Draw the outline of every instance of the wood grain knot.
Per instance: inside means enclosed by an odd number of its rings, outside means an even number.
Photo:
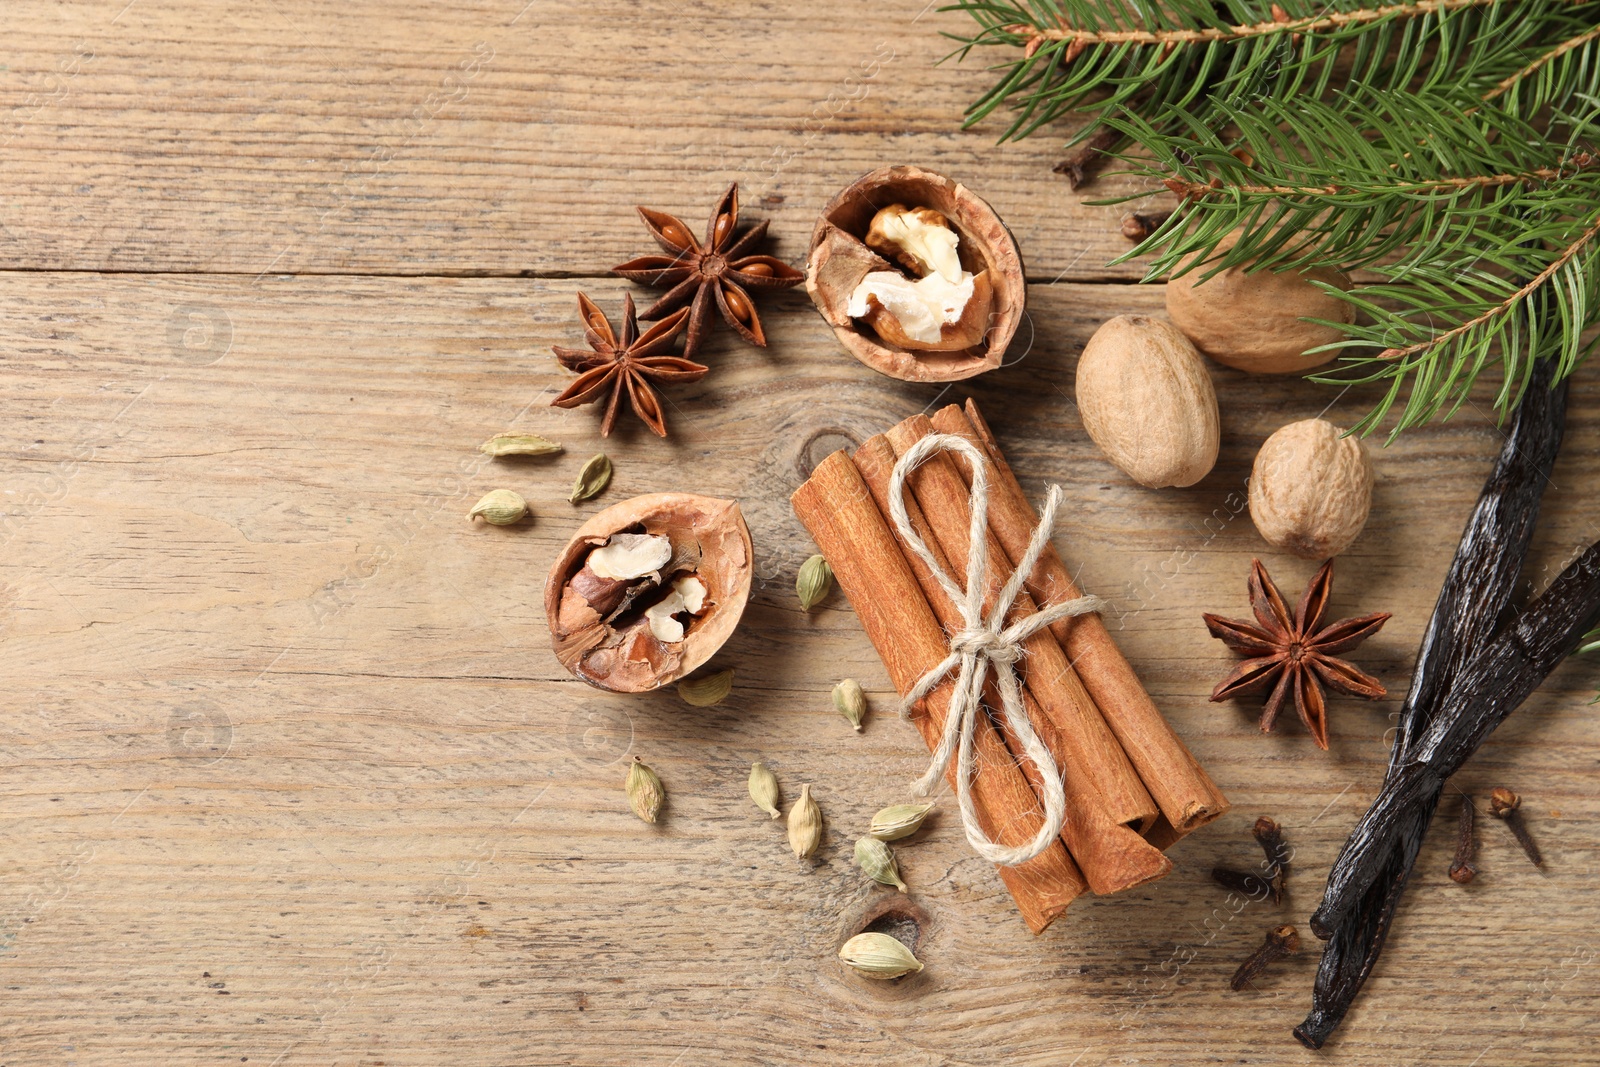
[[[882,895],[857,916],[847,936],[853,936],[864,932],[885,933],[902,942],[915,954],[920,947],[925,930],[931,922],[931,916],[919,905],[902,894]]]
[[[849,430],[837,427],[827,427],[815,431],[803,442],[796,456],[796,465],[802,479],[809,478],[816,465],[832,453],[841,449],[853,451],[860,443],[859,438]]]

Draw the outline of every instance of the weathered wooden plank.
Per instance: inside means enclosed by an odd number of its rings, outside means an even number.
[[[1103,266],[1129,246],[1117,231],[1120,208],[1085,206],[1051,170],[1067,131],[997,147],[998,123],[960,132],[962,109],[986,87],[985,56],[937,65],[970,20],[919,0],[738,7],[698,0],[481,0],[395,9],[376,0],[308,0],[285,8],[226,2],[200,7],[135,0],[8,4],[5,65],[0,68],[0,266],[31,269],[356,273],[595,273],[654,248],[631,208],[640,203],[681,214],[698,226],[729,181],[742,181],[749,211],[772,219],[777,253],[799,264],[820,206],[840,187],[874,167],[912,161],[949,173],[990,199],[1015,231],[1034,277],[1136,278],[1136,268]],[[1096,191],[1106,196],[1132,187],[1114,180]]]
[[[1325,755],[1292,722],[1263,738],[1248,710],[1203,699],[1231,659],[1198,622],[1200,610],[1242,611],[1247,561],[1268,551],[1234,503],[1258,443],[1282,421],[1319,413],[1348,420],[1370,397],[1216,369],[1226,431],[1218,470],[1189,491],[1143,491],[1098,459],[1069,399],[1077,350],[1104,316],[1159,307],[1160,290],[1112,285],[1033,286],[1031,345],[1006,369],[949,392],[885,380],[846,356],[798,292],[770,301],[768,352],[713,339],[705,381],[670,393],[670,443],[628,426],[604,446],[618,467],[609,493],[577,509],[564,500],[574,470],[597,446],[594,412],[545,406],[567,379],[547,346],[574,342],[577,287],[615,310],[624,284],[613,281],[10,274],[2,276],[0,541],[6,863],[0,870],[0,1042],[7,1063],[500,1063],[621,1064],[1299,1062],[1287,1032],[1305,1004],[1315,957],[1308,952],[1243,996],[1224,992],[1227,975],[1270,924],[1304,918],[1339,843],[1380,779],[1393,702],[1336,701]],[[832,952],[883,891],[863,883],[848,861],[852,836],[922,768],[923,746],[892,714],[882,667],[839,598],[805,616],[792,594],[793,568],[812,550],[785,501],[813,457],[969,390],[984,406],[1031,491],[1060,480],[1070,500],[1058,542],[1088,589],[1119,597],[1120,639],[1154,695],[1234,802],[1236,813],[1175,847],[1176,874],[1125,898],[1083,900],[1043,938],[1031,938],[947,810],[899,857],[925,921],[922,977],[871,987],[838,969]],[[1466,891],[1448,882],[1449,826],[1430,841],[1390,949],[1330,1062],[1572,1062],[1595,1038],[1595,825],[1594,663],[1566,665],[1460,775],[1460,788],[1519,787],[1551,866],[1539,875],[1490,822],[1479,881]],[[668,694],[610,697],[571,682],[548,653],[538,593],[545,569],[580,516],[628,494],[673,486],[739,497],[758,547],[760,578],[744,627],[715,662],[739,671],[729,703],[697,712]],[[1336,570],[1335,611],[1394,610],[1395,620],[1357,656],[1393,688],[1401,687],[1436,586],[1499,437],[1478,407],[1383,452],[1373,523]],[[1589,485],[1600,467],[1599,385],[1582,378],[1537,557],[1554,564],[1595,534]],[[1299,850],[1289,904],[1231,912],[1206,870],[1254,858],[1247,825],[1273,813]],[[830,822],[819,864],[802,869],[744,794],[744,774],[757,755],[777,769],[789,799],[810,781]],[[645,827],[624,808],[620,767],[631,752],[659,769],[671,798],[661,826]],[[567,442],[564,456],[512,465],[481,462],[475,445],[512,424]],[[469,501],[498,485],[527,494],[538,518],[519,530],[467,525]],[[831,711],[826,692],[845,673],[867,684],[875,714],[858,737]],[[1274,574],[1291,586],[1312,568],[1270,554]]]

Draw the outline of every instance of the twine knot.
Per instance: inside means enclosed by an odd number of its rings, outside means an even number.
[[[996,663],[1012,664],[1021,658],[1022,650],[1014,644],[1009,644],[1001,634],[986,628],[969,628],[958,633],[951,639],[950,646],[952,652],[963,654],[981,654],[991,662]]]
[[[943,733],[926,773],[912,786],[917,795],[926,795],[946,773],[952,758],[957,758],[956,792],[966,835],[975,850],[991,862],[1013,867],[1039,856],[1060,833],[1065,819],[1065,799],[1061,772],[1029,721],[1014,664],[1023,656],[1022,642],[1060,619],[1099,610],[1104,602],[1090,595],[1045,607],[1007,627],[1004,622],[1050,538],[1061,499],[1060,486],[1051,486],[1039,521],[1020,560],[985,618],[982,605],[989,571],[987,510],[989,491],[987,459],[975,445],[956,435],[937,434],[920,439],[896,462],[889,488],[890,512],[898,535],[927,567],[960,613],[964,627],[950,638],[950,655],[923,675],[900,704],[903,717],[953,672],[957,672]],[[1044,821],[1032,840],[1016,847],[992,841],[982,830],[969,789],[975,772],[974,733],[983,710],[982,696],[991,671],[1001,698],[999,711],[1007,732],[1037,769],[1043,790]],[[959,453],[971,467],[969,547],[965,590],[944,570],[910,522],[905,503],[906,479],[919,465],[941,450]]]

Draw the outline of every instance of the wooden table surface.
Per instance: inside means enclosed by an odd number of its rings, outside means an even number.
[[[369,0],[7,0],[0,72],[1,691],[0,1064],[1055,1065],[1309,1062],[1288,1034],[1308,1006],[1315,947],[1240,995],[1225,982],[1269,925],[1306,921],[1332,857],[1379,782],[1397,702],[1334,701],[1328,754],[1292,723],[1261,737],[1249,709],[1205,701],[1232,656],[1204,633],[1201,610],[1240,614],[1252,556],[1297,587],[1313,569],[1264,545],[1239,504],[1255,448],[1286,420],[1357,417],[1374,395],[1215,369],[1224,445],[1215,472],[1187,491],[1143,491],[1102,461],[1083,433],[1071,392],[1077,352],[1105,317],[1163,306],[1136,263],[1117,266],[1119,209],[1089,206],[1050,171],[1066,129],[997,147],[995,125],[961,132],[961,108],[987,84],[981,61],[938,63],[965,17],[916,0],[730,6],[705,0],[469,0],[396,5]],[[901,984],[869,984],[840,969],[835,949],[884,893],[852,868],[849,842],[924,766],[923,744],[894,714],[884,671],[842,596],[802,614],[792,579],[812,547],[786,502],[813,462],[916,411],[968,396],[982,404],[1031,492],[1061,482],[1069,504],[1057,541],[1090,590],[1119,598],[1120,641],[1162,707],[1235,804],[1233,813],[1177,846],[1170,878],[1118,898],[1082,899],[1044,936],[1031,937],[946,808],[900,859],[922,909],[924,974]],[[628,423],[607,443],[617,479],[598,502],[566,503],[575,469],[599,447],[596,412],[547,406],[569,380],[548,349],[576,342],[579,289],[614,311],[628,287],[606,268],[651,249],[635,203],[701,220],[730,179],[742,182],[747,217],[771,219],[774,252],[798,266],[820,204],[865,169],[905,161],[952,174],[989,199],[1017,234],[1030,274],[1029,317],[1004,369],[951,389],[892,382],[847,357],[798,289],[764,301],[767,351],[714,334],[704,381],[670,391],[668,443]],[[1532,870],[1500,826],[1484,825],[1483,874],[1465,890],[1445,879],[1454,819],[1438,820],[1377,975],[1322,1060],[1352,1064],[1594,1064],[1600,1027],[1596,693],[1600,664],[1567,663],[1457,777],[1461,790],[1519,789],[1549,869]],[[696,711],[674,695],[607,696],[570,679],[550,653],[539,595],[547,566],[581,518],[626,496],[672,488],[739,498],[758,549],[758,581],[742,627],[714,662],[738,671],[727,703]],[[1334,611],[1396,614],[1354,658],[1399,691],[1462,523],[1500,442],[1486,385],[1456,418],[1379,450],[1374,517],[1336,570]],[[1582,374],[1530,572],[1535,585],[1597,532],[1600,379]],[[1298,848],[1289,901],[1232,913],[1207,870],[1256,857],[1247,827],[1265,812]],[[809,781],[830,825],[817,866],[802,868],[745,796],[745,770],[759,756],[794,794]],[[624,806],[623,764],[634,753],[656,766],[671,798],[659,826],[642,825]],[[508,426],[564,441],[561,457],[492,464],[475,447]],[[526,494],[537,519],[513,530],[466,523],[469,503],[497,486]],[[829,688],[847,674],[867,685],[875,715],[857,736],[830,710]]]

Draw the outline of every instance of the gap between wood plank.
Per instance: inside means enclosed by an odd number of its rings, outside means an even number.
[[[270,272],[214,270],[138,270],[9,266],[0,268],[0,276],[40,274],[150,277],[261,277],[277,279],[304,278],[333,278],[340,279],[392,278],[410,280],[441,279],[616,280],[619,276],[609,271],[555,271],[533,270],[494,271],[480,270],[409,272],[332,272],[304,271]],[[1102,277],[1045,277],[1025,276],[1025,284],[1046,286],[1054,284],[1137,286],[1146,284],[1135,279]]]

